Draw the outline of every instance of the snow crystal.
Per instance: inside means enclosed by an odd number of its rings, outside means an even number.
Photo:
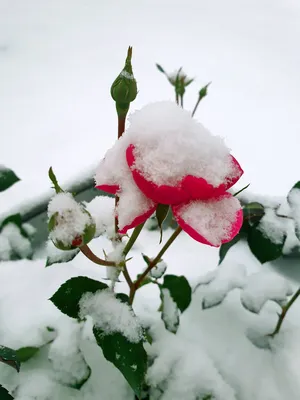
[[[162,302],[163,307],[162,310],[162,318],[166,325],[168,330],[175,333],[179,324],[179,312],[178,308],[176,304],[171,296],[169,289],[163,288],[162,290],[161,288]]]
[[[259,313],[262,308],[268,300],[272,300],[281,303],[286,301],[287,296],[293,293],[291,286],[284,278],[277,274],[267,271],[269,272],[261,272],[250,275],[248,278],[245,286],[241,292],[241,301],[245,308],[255,313]]]
[[[124,78],[133,80],[135,79],[133,74],[131,74],[125,70],[122,70],[121,74],[120,72],[120,76],[124,77]]]
[[[269,238],[274,244],[282,244],[285,236],[287,232],[287,218],[280,217],[276,215],[275,210],[269,208],[265,208],[265,213],[260,222],[257,228],[263,233],[265,237]]]
[[[235,222],[237,218],[237,213],[241,206],[238,200],[234,197],[224,197],[218,200],[198,201],[190,202],[179,209],[179,216],[189,225],[209,242],[216,246],[220,245],[222,241],[230,238],[231,236],[232,226]]]
[[[237,175],[237,168],[232,162],[228,149],[220,137],[214,136],[198,122],[192,118],[190,112],[184,110],[172,102],[162,101],[147,105],[129,117],[130,125],[125,134],[126,143],[135,145],[135,166],[145,178],[159,185],[164,184],[176,185],[186,174],[204,178],[216,188],[228,178]]]
[[[223,264],[217,268],[215,278],[213,272],[208,272],[207,286],[200,286],[204,293],[203,300],[203,307],[207,308],[215,306],[221,303],[230,291],[236,288],[241,288],[244,286],[246,277],[246,269],[243,265],[237,264]],[[205,278],[201,278],[201,282],[206,282]]]
[[[103,290],[93,294],[87,293],[82,298],[80,302],[80,315],[82,318],[88,315],[91,316],[95,325],[105,332],[103,334],[110,334],[116,332],[121,332],[130,342],[139,342],[141,339],[143,334],[141,326],[137,318],[130,307],[126,304],[118,300],[110,290]]]
[[[151,277],[155,279],[159,279],[165,272],[167,268],[167,266],[166,262],[162,260],[163,261],[158,262],[156,266],[155,267],[151,269],[150,273],[149,273]]]
[[[88,203],[85,203],[86,208],[91,215],[94,220],[96,224],[96,236],[106,233],[108,237],[113,236],[114,232],[114,222],[115,224],[114,216],[114,212],[115,202],[114,198],[106,196],[98,196]]]
[[[32,253],[32,249],[31,244],[28,238],[27,238],[22,235],[18,226],[12,223],[9,223],[3,227],[1,234],[1,236],[6,237],[9,242],[11,249],[12,253],[14,253],[20,257],[25,258],[29,257]],[[5,247],[7,244],[6,242],[6,245],[4,244]]]
[[[49,235],[50,239],[54,241],[59,241],[66,245],[70,245],[76,236],[84,234],[85,227],[93,222],[89,214],[85,212],[84,208],[81,204],[77,203],[70,193],[57,193],[51,200],[48,207],[48,215],[49,219],[56,213],[58,213],[57,218],[57,224]]]

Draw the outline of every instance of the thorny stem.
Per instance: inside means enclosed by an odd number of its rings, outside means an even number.
[[[268,335],[269,336],[273,337],[277,334],[278,334],[281,328],[281,326],[285,317],[286,317],[288,311],[293,304],[299,296],[300,294],[300,288],[299,288],[286,305],[282,307],[282,311],[280,315],[276,326],[274,332]]]
[[[125,261],[123,267],[122,271],[126,281],[130,289],[133,285],[133,282],[131,278],[127,269],[127,268]]]
[[[115,262],[114,261],[110,261],[104,260],[95,255],[88,246],[89,245],[82,245],[79,249],[86,257],[96,264],[104,266],[112,267],[116,267],[117,266]]]
[[[148,274],[157,264],[161,259],[161,258],[166,251],[174,241],[181,232],[183,228],[179,227],[173,232],[173,233],[159,252],[155,258],[151,261],[146,269],[140,276],[133,284],[130,289],[129,302],[129,304],[132,304],[133,302],[136,291],[139,287],[141,283]]]

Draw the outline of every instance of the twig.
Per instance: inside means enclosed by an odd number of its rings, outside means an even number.
[[[131,288],[130,287],[129,303],[132,304],[133,302],[136,291],[139,287],[141,283],[148,274],[157,264],[161,259],[161,258],[166,251],[174,241],[183,229],[179,226],[173,233],[165,244],[154,259],[151,261],[146,269],[140,276],[133,284]]]
[[[117,266],[115,262],[111,261],[104,260],[95,255],[88,246],[89,245],[84,245],[79,248],[82,253],[89,259],[96,264],[104,266],[112,267],[116,267]]]
[[[282,307],[282,311],[280,315],[276,326],[274,332],[268,335],[269,336],[273,337],[277,334],[278,334],[281,328],[281,326],[286,316],[288,311],[293,304],[299,296],[300,294],[300,288],[299,288],[286,305]]]

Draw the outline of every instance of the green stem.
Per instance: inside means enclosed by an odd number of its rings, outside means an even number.
[[[104,266],[112,267],[116,267],[117,266],[115,262],[101,259],[94,254],[88,246],[89,245],[84,245],[79,248],[82,253],[89,259],[96,264]]]
[[[194,116],[201,100],[201,97],[199,96],[194,108],[192,114],[192,118]]]
[[[179,106],[179,96],[177,92],[176,93],[176,98],[175,96],[176,102]],[[175,90],[176,92],[176,89]]]
[[[299,296],[300,294],[300,287],[295,294],[294,294],[290,300],[286,305],[282,307],[282,311],[279,317],[277,324],[273,333],[269,334],[269,336],[273,337],[277,334],[278,334],[280,330],[285,317],[286,317],[288,311],[293,304]]]
[[[183,95],[181,95],[180,98],[180,104],[183,109]]]
[[[145,222],[137,226],[134,230],[123,251],[123,255],[126,256],[129,252],[133,246],[138,237],[144,226]]]
[[[155,258],[151,261],[146,269],[140,276],[133,284],[130,290],[129,301],[130,304],[134,303],[133,302],[136,291],[139,287],[141,283],[148,274],[157,264],[161,259],[163,255],[178,236],[181,233],[182,229],[181,227],[178,227],[173,233],[159,252]]]

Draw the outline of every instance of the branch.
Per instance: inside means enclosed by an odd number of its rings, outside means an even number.
[[[87,245],[84,245],[79,248],[82,253],[89,259],[96,264],[104,266],[112,267],[116,267],[117,266],[115,262],[111,261],[104,260],[96,256]]]

